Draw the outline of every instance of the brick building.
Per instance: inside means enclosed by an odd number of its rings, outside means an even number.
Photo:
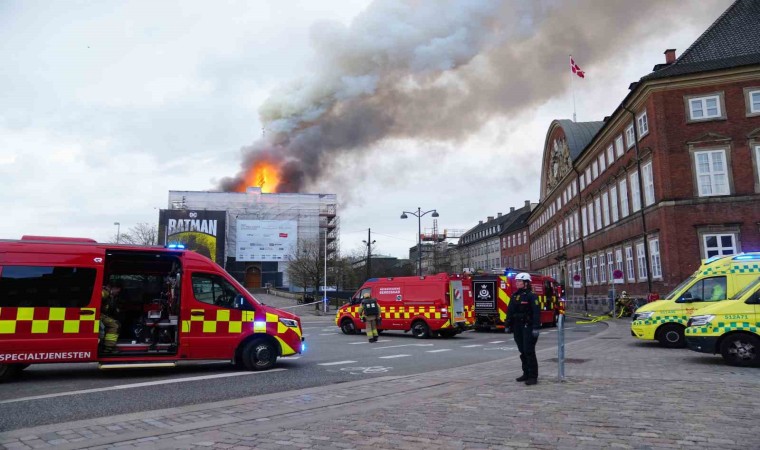
[[[526,201],[524,206],[517,210],[511,209],[510,214],[515,214],[513,220],[508,224],[500,235],[501,245],[501,265],[505,267],[527,270],[531,269],[529,247],[528,219],[533,209],[538,204]]]
[[[548,128],[544,148],[540,202],[529,218],[532,267],[556,277],[570,287],[573,274],[581,276],[582,286],[571,300],[571,307],[602,308],[610,289],[613,271],[623,271],[623,283],[615,286],[639,298],[654,293],[664,296],[693,272],[704,258],[760,249],[760,34],[756,31],[760,18],[760,1],[738,0],[676,60],[675,50],[665,51],[665,62],[630,87],[630,92],[615,111],[601,122],[578,123],[556,119]]]

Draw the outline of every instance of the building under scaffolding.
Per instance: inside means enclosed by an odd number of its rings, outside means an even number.
[[[288,260],[308,243],[318,246],[320,258],[326,254],[328,259],[336,257],[339,247],[339,219],[337,213],[337,195],[331,194],[263,193],[259,187],[249,187],[246,192],[169,191],[169,209],[161,211],[159,228],[161,241],[165,243],[176,241],[173,237],[192,232],[208,239],[192,227],[212,229],[201,218],[216,214],[222,223],[214,222],[214,230],[220,228],[215,245],[218,263],[248,288],[269,286],[278,287],[292,287],[287,272]]]

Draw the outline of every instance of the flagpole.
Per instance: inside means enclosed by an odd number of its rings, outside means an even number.
[[[571,69],[570,73],[571,81],[571,87],[573,99],[573,122],[576,122],[576,101],[574,89],[574,74],[572,68]],[[570,55],[571,63],[572,65],[572,55]]]

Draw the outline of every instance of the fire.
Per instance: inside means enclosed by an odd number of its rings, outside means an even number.
[[[239,190],[244,191],[248,186],[257,187],[261,187],[263,193],[272,193],[277,192],[277,188],[280,182],[280,170],[278,166],[267,161],[257,161],[249,170],[245,177],[244,184]]]

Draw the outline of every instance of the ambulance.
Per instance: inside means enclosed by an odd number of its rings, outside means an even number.
[[[204,256],[175,246],[163,247],[105,244],[83,238],[24,236],[20,241],[0,240],[0,380],[8,380],[31,364],[84,362],[98,362],[101,369],[136,367],[168,367],[184,360],[227,360],[249,370],[265,370],[275,365],[277,357],[301,353],[303,342],[300,319],[295,315],[261,304],[221,267]],[[105,284],[122,285],[121,291],[114,299],[115,312],[110,315],[121,324],[115,352],[104,354],[102,346],[102,288]]]
[[[508,306],[511,299],[517,290],[514,277],[521,271],[515,270],[506,270],[503,275],[477,275],[472,278],[472,290],[474,299],[475,321],[475,331],[481,331],[494,330],[505,331]],[[531,274],[531,286],[534,293],[538,297],[540,310],[540,321],[542,325],[556,326],[559,317],[560,309],[561,288],[558,282],[552,278],[538,274]]]
[[[637,309],[632,317],[631,332],[632,336],[644,340],[657,340],[662,346],[670,348],[681,348],[686,347],[685,331],[689,317],[701,313],[701,309],[732,297],[760,276],[760,253],[743,253],[738,255],[722,256],[715,256],[705,260],[697,271],[679,285],[664,299],[647,304]]]
[[[755,275],[755,280],[730,299],[725,301],[709,305],[699,311],[699,315],[693,316],[688,321],[685,335],[688,348],[694,351],[713,354],[720,353],[727,364],[735,366],[760,366],[760,276]],[[760,257],[754,257],[755,266],[760,269]]]
[[[374,278],[367,280],[353,296],[348,304],[344,305],[337,311],[335,322],[345,334],[354,334],[365,328],[359,316],[360,303],[365,293],[376,299],[381,308],[381,320],[378,326],[379,331],[391,330],[410,331],[416,338],[426,338],[434,336],[452,337],[471,327],[474,322],[472,295],[470,288],[470,280],[464,276],[441,273],[436,275],[386,278]]]

